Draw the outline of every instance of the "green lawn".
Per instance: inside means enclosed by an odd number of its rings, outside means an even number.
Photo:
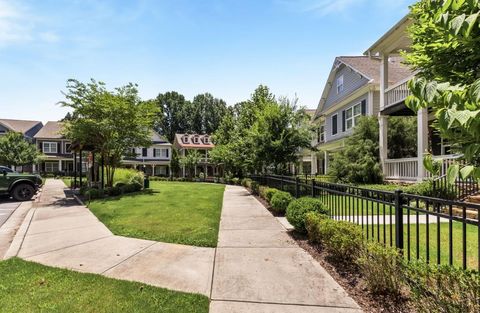
[[[467,225],[466,229],[467,231],[467,266],[471,269],[477,269],[478,259],[478,228],[473,225]],[[453,264],[457,266],[462,266],[462,223],[458,222],[454,222],[452,226],[453,248]],[[449,260],[449,223],[440,223],[440,259],[442,264],[448,264]],[[390,225],[372,226],[370,225],[368,229],[369,231],[368,237],[377,241],[390,243]],[[437,240],[437,223],[429,225],[429,234],[428,238],[430,263],[437,263],[437,253],[438,249]],[[419,249],[418,251],[419,257],[425,261],[427,258],[427,224],[418,224],[418,231]],[[417,255],[416,243],[417,237],[416,224],[410,224],[410,254],[412,259],[416,259]],[[404,237],[405,257],[408,257],[408,226],[404,224]],[[392,242],[395,246],[395,225],[391,225],[392,231]],[[411,217],[411,222],[414,222],[414,217]],[[367,232],[366,227],[364,227],[365,234]]]
[[[1,313],[34,312],[80,312],[84,313],[95,312],[169,312],[173,313],[180,312],[208,312],[209,301],[206,296],[178,292],[137,283],[112,279],[93,274],[85,274],[62,269],[53,268],[15,258],[0,262],[0,309]]]
[[[223,199],[224,185],[202,183],[180,182],[168,182],[150,181],[151,192],[145,192],[114,198],[93,201],[88,205],[92,212],[115,234],[125,236],[165,242],[211,247],[216,247],[221,210]]]

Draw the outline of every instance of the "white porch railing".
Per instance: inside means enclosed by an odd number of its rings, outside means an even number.
[[[385,90],[385,108],[399,103],[403,101],[410,95],[410,91],[408,88],[408,81],[414,76],[411,76],[391,86]]]
[[[389,159],[385,160],[384,171],[385,179],[390,180],[411,181],[415,181],[422,178],[432,177],[432,174],[427,171],[420,177],[418,174],[418,158]],[[433,159],[441,162],[441,166],[439,176],[442,176],[447,174],[448,167],[452,164],[459,161],[459,159],[464,155],[460,155],[448,155],[434,156]]]
[[[393,180],[416,181],[418,177],[418,158],[405,158],[401,159],[389,159],[385,160],[384,169],[384,173],[385,179]]]

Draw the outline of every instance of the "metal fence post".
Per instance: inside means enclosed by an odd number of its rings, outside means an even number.
[[[396,190],[395,193],[395,240],[396,248],[402,250],[404,249],[404,235],[403,218],[402,197],[402,191],[400,190]]]
[[[300,192],[299,188],[300,190],[299,181],[299,177],[296,177],[295,180],[295,197],[298,198],[300,197]]]
[[[315,189],[315,180],[316,179],[312,178],[311,183],[311,196],[314,197],[316,196]]]

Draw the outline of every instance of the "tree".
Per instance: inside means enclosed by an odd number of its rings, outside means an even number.
[[[353,134],[346,139],[344,149],[334,155],[330,163],[328,175],[335,176],[337,182],[350,183],[379,183],[383,181],[381,167],[379,161],[379,128],[378,123],[375,117],[361,117],[358,123],[353,130]]]
[[[163,94],[159,94],[155,100],[156,104],[159,109],[158,115],[155,122],[155,129],[161,134],[165,136],[171,142],[173,142],[176,133],[184,133],[192,131],[191,126],[191,118],[192,114],[191,109],[191,103],[185,100],[184,96],[174,91]]]
[[[85,145],[91,145],[104,159],[106,171],[107,186],[112,186],[115,169],[120,165],[124,156],[129,156],[132,147],[147,147],[151,145],[151,132],[153,128],[154,119],[158,111],[152,102],[141,102],[138,93],[137,86],[130,83],[122,87],[116,88],[112,91],[107,90],[104,83],[93,80],[86,84],[70,78],[67,83],[66,101],[59,102],[64,106],[73,109],[73,119],[65,122],[63,132],[66,137],[74,142]]]
[[[213,137],[216,146],[210,154],[216,163],[224,165],[225,171],[237,176],[242,176],[247,173],[271,168],[279,172],[283,171],[287,163],[295,161],[298,150],[306,146],[310,147],[310,133],[306,127],[306,113],[302,110],[297,110],[296,104],[283,99],[277,101],[266,86],[259,86],[254,92],[249,100],[236,104],[231,115],[226,115],[223,119]]]
[[[37,162],[40,156],[40,154],[35,145],[26,141],[22,133],[12,131],[0,137],[0,164],[10,165],[17,166],[22,166],[32,164]]]
[[[179,161],[181,166],[185,167],[187,171],[190,178],[192,177],[195,171],[196,166],[198,165],[201,159],[201,157],[200,153],[196,150],[190,150],[185,156],[181,157]]]
[[[410,52],[404,54],[406,61],[411,67],[419,72],[415,78],[408,83],[412,95],[407,98],[407,106],[414,110],[427,107],[434,112],[436,119],[434,126],[442,137],[450,142],[454,151],[461,152],[469,165],[465,166],[461,169],[458,164],[450,167],[448,171],[449,182],[453,182],[460,173],[463,178],[472,176],[480,180],[480,46],[479,42],[480,34],[480,5],[479,0],[453,0],[443,1],[423,0],[411,6],[411,16],[413,24],[408,31],[413,43]]]
[[[416,117],[390,116],[388,119],[388,126],[387,139],[390,144],[388,151],[388,158],[392,159],[416,157],[417,155],[417,128]]]
[[[216,131],[220,124],[224,116],[230,112],[227,109],[226,102],[221,99],[215,98],[209,93],[196,95],[192,102],[191,123],[192,123],[190,128],[193,132],[201,134],[211,134]]]

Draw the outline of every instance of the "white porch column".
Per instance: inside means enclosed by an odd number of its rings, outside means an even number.
[[[388,61],[389,55],[387,54],[382,54],[381,57],[380,79],[380,110],[382,110],[385,106],[386,102],[385,91],[388,87]]]
[[[155,176],[155,166],[156,165],[152,164],[152,176]]]
[[[428,108],[423,108],[417,112],[417,147],[418,169],[418,173],[417,180],[420,181],[425,177],[425,171],[423,163],[423,157],[424,153],[428,152]]]
[[[317,164],[318,160],[317,159],[317,155],[314,153],[312,153],[311,156],[311,174],[313,175],[317,174]]]
[[[37,172],[36,165],[37,164],[32,164],[32,172],[35,173]]]
[[[329,160],[328,152],[326,151],[324,151],[324,175],[327,175],[328,170]]]
[[[62,170],[62,160],[59,160],[58,162],[59,164],[58,169],[59,167],[59,172],[63,171]]]
[[[385,175],[385,161],[387,160],[388,156],[388,123],[387,116],[381,115],[378,116],[379,124],[379,146],[380,160],[383,172]]]

